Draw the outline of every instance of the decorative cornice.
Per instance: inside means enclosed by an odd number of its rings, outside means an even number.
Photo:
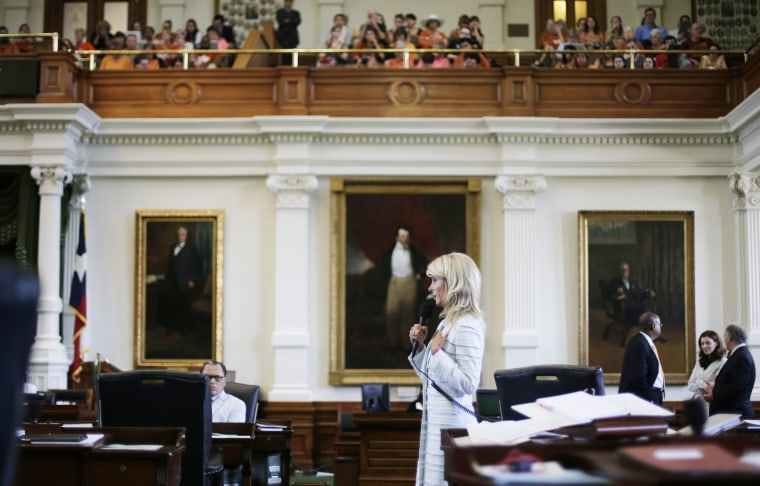
[[[25,124],[21,122],[13,120],[15,121],[8,121],[0,122],[0,133],[20,133],[25,131]]]
[[[279,133],[268,133],[267,135],[270,142],[274,144],[308,144],[314,141],[316,134],[312,133],[300,133],[296,132],[290,133]]]
[[[457,145],[464,144],[484,144],[495,143],[497,140],[495,136],[491,134],[372,134],[360,134],[354,133],[338,134],[333,133],[319,135],[313,140],[317,143],[326,144],[333,144],[337,143],[346,144],[375,144],[379,145],[398,144],[413,144],[438,145],[453,144]]]
[[[569,135],[555,134],[551,135],[541,134],[501,134],[496,135],[496,141],[503,144],[567,145],[685,145],[689,146],[702,145],[722,145],[735,143],[738,138],[734,135],[729,134],[713,135],[692,135],[678,134],[656,135]]]
[[[270,174],[266,181],[266,185],[269,190],[277,194],[277,208],[302,209],[307,209],[309,206],[309,197],[308,193],[316,189],[318,184],[316,176],[309,174]]]
[[[268,135],[256,134],[197,134],[193,135],[179,134],[119,134],[117,135],[91,135],[83,137],[83,143],[87,145],[100,146],[112,145],[129,146],[154,145],[181,145],[206,146],[229,145],[263,145],[270,141]]]
[[[724,145],[736,143],[738,139],[735,135],[683,135],[679,134],[657,135],[595,135],[497,134],[410,134],[330,133],[325,134],[303,133],[226,134],[104,134],[86,135],[82,142],[87,145],[243,145],[286,144],[362,144],[389,145],[393,144],[436,145],[487,144],[526,144],[551,146],[556,145],[666,145],[675,146]],[[12,124],[0,124],[0,131],[24,131]]]
[[[546,190],[546,181],[544,176],[540,175],[525,176],[521,175],[514,176],[500,175],[495,179],[495,186],[498,191],[504,195],[502,208],[505,210],[518,210],[535,209],[535,199],[536,195]]]
[[[729,182],[729,188],[734,196],[733,201],[734,208],[739,210],[754,209],[752,210],[760,209],[760,176],[744,173],[733,173],[728,176]]]

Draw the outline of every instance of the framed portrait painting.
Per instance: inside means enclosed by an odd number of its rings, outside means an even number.
[[[329,381],[330,385],[353,385],[368,382],[385,382],[396,385],[417,384],[418,380],[406,360],[410,350],[408,331],[417,318],[420,305],[428,299],[429,280],[425,274],[428,263],[440,255],[456,251],[467,253],[479,262],[480,234],[480,202],[481,180],[476,178],[434,179],[336,179],[331,180],[330,370]],[[439,309],[427,323],[434,330],[438,320]]]
[[[136,346],[135,367],[155,367],[193,369],[210,359],[222,360],[223,326],[223,261],[224,213],[220,210],[191,210],[187,211],[141,210],[136,213],[136,279],[135,340]]]
[[[602,366],[606,383],[619,383],[623,352],[628,339],[638,331],[638,317],[645,312],[655,312],[660,316],[663,326],[661,335],[656,344],[668,384],[686,384],[695,359],[694,284],[694,214],[690,211],[580,211],[579,216],[580,334],[581,364]]]

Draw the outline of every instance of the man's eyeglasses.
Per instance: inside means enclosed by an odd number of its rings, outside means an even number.
[[[223,381],[225,377],[220,375],[206,375],[209,377],[209,381],[214,381],[219,382]]]

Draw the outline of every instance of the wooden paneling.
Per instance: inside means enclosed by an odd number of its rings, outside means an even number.
[[[288,67],[237,69],[228,70],[88,71],[77,68],[66,53],[36,54],[41,62],[40,93],[37,102],[83,102],[102,117],[249,117],[259,115],[312,115],[366,117],[445,117],[534,116],[577,118],[713,118],[726,115],[760,85],[760,63],[755,55],[743,68],[727,70],[559,70],[516,67],[470,70],[386,69],[382,70],[292,68]],[[0,97],[0,103],[11,102]]]

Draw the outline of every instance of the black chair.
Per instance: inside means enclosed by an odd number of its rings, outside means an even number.
[[[0,480],[0,486],[12,485],[17,461],[17,444],[16,430],[19,425],[22,411],[23,385],[26,379],[30,350],[33,343],[36,329],[39,284],[36,274],[22,269],[17,265],[2,261],[0,265],[0,321],[0,366],[3,370],[6,378],[0,398]]]
[[[246,410],[245,421],[251,423],[255,423],[257,414],[260,391],[260,385],[250,385],[233,382],[227,382],[223,391],[240,399],[246,404]]]
[[[501,420],[501,412],[498,395],[498,390],[494,389],[476,389],[476,396],[477,414],[487,420],[492,421]]]
[[[581,391],[585,391],[597,395],[604,395],[605,391],[601,367],[592,367],[572,365],[538,365],[511,369],[498,370],[494,372],[494,376],[500,405],[502,420],[520,420],[527,417],[511,409],[512,405],[533,402],[539,398]]]
[[[221,458],[217,455],[211,456],[211,438],[212,434],[211,405],[208,377],[200,373],[160,370],[148,370],[105,374],[98,375],[99,400],[98,405],[100,425],[106,427],[184,427],[186,431],[186,448],[182,458],[182,469],[181,486],[203,486],[209,484],[221,484],[223,467]]]

